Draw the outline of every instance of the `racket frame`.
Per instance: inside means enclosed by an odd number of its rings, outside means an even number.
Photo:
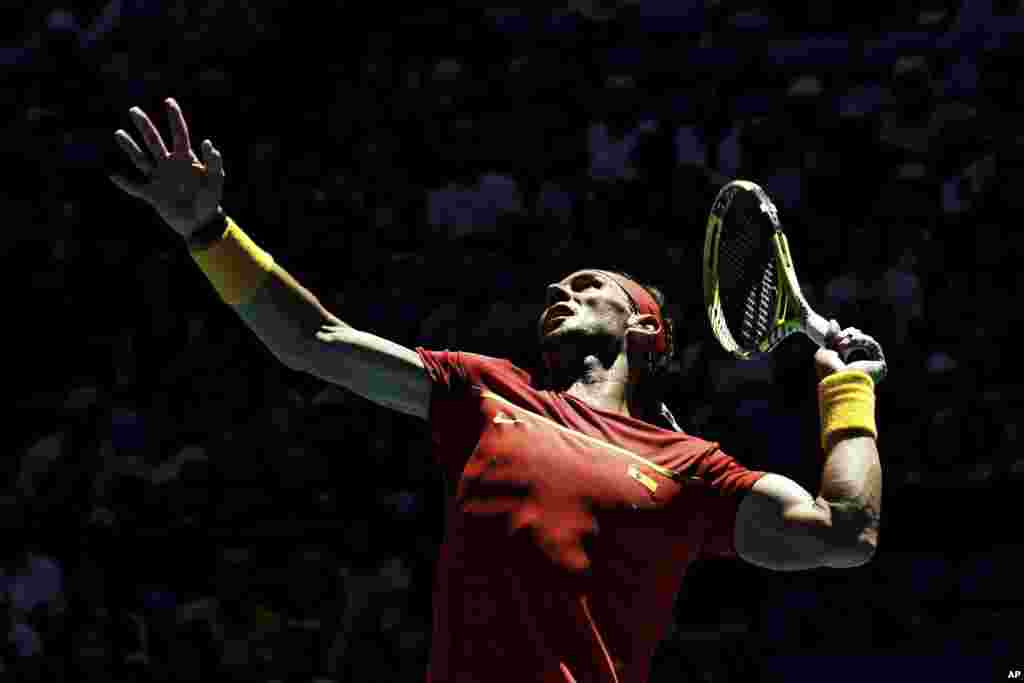
[[[742,359],[750,359],[754,352],[768,353],[786,338],[797,332],[803,332],[820,347],[826,347],[835,326],[811,309],[801,290],[786,237],[778,217],[777,209],[761,187],[747,180],[733,180],[725,185],[717,195],[709,216],[705,237],[704,254],[704,283],[705,305],[713,333],[725,350]],[[728,210],[735,194],[740,191],[753,192],[758,198],[761,211],[771,223],[776,269],[776,284],[778,291],[772,327],[753,349],[743,349],[732,335],[724,318],[718,283],[718,249],[722,226],[722,218]]]

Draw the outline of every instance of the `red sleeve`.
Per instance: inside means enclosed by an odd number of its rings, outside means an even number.
[[[430,351],[416,346],[416,350],[433,384],[430,396],[428,418],[435,457],[444,465],[441,453],[450,453],[457,433],[456,428],[460,423],[460,414],[468,409],[467,402],[470,398],[470,388],[472,384],[462,358],[462,352],[438,351]]]
[[[461,470],[476,444],[483,429],[480,407],[480,394],[482,389],[489,389],[503,395],[516,392],[529,385],[530,376],[508,360],[457,351],[434,351],[416,347],[416,351],[433,383],[428,416],[435,460],[446,469],[455,472]]]
[[[467,384],[467,375],[466,370],[461,360],[461,353],[448,351],[431,351],[417,346],[415,350],[424,364],[429,376],[435,385],[439,385],[448,392],[457,391],[459,387]]]
[[[760,471],[750,470],[719,449],[718,444],[711,444],[711,448],[694,462],[696,474],[709,485],[708,498],[704,511],[706,523],[702,554],[706,556],[730,558],[736,556],[734,539],[736,518],[739,503],[759,479],[767,473]]]

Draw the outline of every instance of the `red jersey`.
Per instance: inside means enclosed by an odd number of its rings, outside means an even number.
[[[437,566],[433,614],[433,638],[428,683],[490,683],[496,681],[568,683],[641,683],[647,680],[650,660],[671,619],[674,600],[688,565],[702,556],[735,556],[733,536],[738,501],[764,473],[746,469],[710,442],[591,406],[570,394],[533,388],[529,374],[506,360],[459,352],[437,352],[416,348],[433,382],[429,415],[434,457],[445,473],[448,486],[445,534]]]

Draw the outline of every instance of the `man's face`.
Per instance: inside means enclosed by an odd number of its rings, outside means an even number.
[[[625,335],[633,308],[625,292],[608,276],[595,270],[582,270],[569,275],[560,282],[549,285],[547,289],[544,310],[538,321],[538,336],[543,348],[557,345],[559,340],[575,338],[582,336],[607,336],[621,338]]]

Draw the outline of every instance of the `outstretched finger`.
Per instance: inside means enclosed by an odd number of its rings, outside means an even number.
[[[132,182],[119,175],[109,175],[110,180],[122,190],[131,196],[141,199],[146,199],[144,194],[143,185]]]
[[[173,142],[173,153],[176,158],[190,158],[194,159],[191,148],[191,144],[187,124],[179,105],[172,97],[165,100],[168,110],[168,114]]]
[[[138,107],[132,107],[130,113],[149,150],[158,163],[163,160],[169,157],[170,155],[159,132],[147,115]]]
[[[225,175],[223,163],[223,159],[220,153],[213,145],[209,139],[203,141],[202,147],[203,161],[207,168],[208,175],[213,178],[215,183],[222,183]]]
[[[120,129],[115,132],[115,138],[120,147],[125,151],[134,165],[147,176],[152,172],[152,165],[142,150],[126,131]]]

